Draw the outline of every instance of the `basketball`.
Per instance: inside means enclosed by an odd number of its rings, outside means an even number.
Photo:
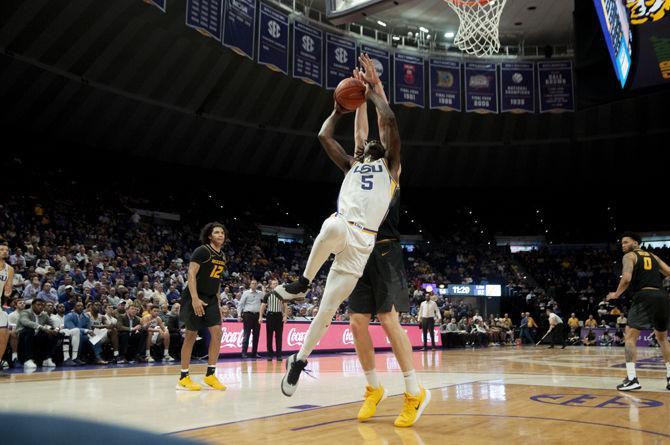
[[[335,99],[341,107],[348,111],[353,111],[365,102],[365,85],[360,80],[353,78],[347,78],[340,82],[335,91]]]

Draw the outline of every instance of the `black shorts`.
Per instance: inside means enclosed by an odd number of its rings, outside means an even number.
[[[185,328],[190,331],[196,331],[214,326],[220,326],[221,322],[221,314],[218,299],[216,296],[210,297],[199,297],[203,302],[208,304],[204,308],[204,314],[201,318],[195,314],[190,297],[185,299],[182,295],[182,304],[180,310],[180,320],[185,324]]]
[[[663,290],[640,290],[634,294],[627,319],[628,326],[635,329],[653,329],[664,332],[668,330],[670,315],[670,301],[667,293]]]
[[[409,295],[403,260],[402,248],[399,241],[393,241],[379,242],[375,246],[368,260],[363,274],[349,298],[349,310],[354,313],[368,313],[373,314],[390,312],[393,307],[399,312],[409,312]]]

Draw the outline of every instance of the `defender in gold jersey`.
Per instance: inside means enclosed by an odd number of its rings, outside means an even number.
[[[642,329],[653,329],[662,351],[666,367],[667,390],[670,390],[670,346],[667,335],[670,318],[670,302],[667,291],[662,287],[663,276],[670,276],[670,267],[655,255],[640,248],[641,237],[633,233],[626,233],[622,236],[621,244],[624,254],[622,276],[617,290],[608,294],[606,300],[617,299],[626,291],[630,289],[632,298],[625,335],[625,349],[627,376],[623,383],[617,386],[617,390],[626,391],[641,389],[635,370],[637,351],[636,343]]]

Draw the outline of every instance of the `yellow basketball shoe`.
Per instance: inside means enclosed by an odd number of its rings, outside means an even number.
[[[367,385],[364,397],[364,401],[362,406],[359,411],[357,417],[359,421],[363,422],[369,419],[375,414],[377,407],[380,402],[386,398],[386,392],[382,385],[376,388]]]
[[[206,376],[203,381],[204,383],[212,389],[217,390],[224,391],[228,388],[227,387],[219,381],[215,374],[211,374],[213,375]]]
[[[420,393],[415,396],[405,392],[405,398],[403,408],[401,412],[394,422],[395,427],[410,427],[418,421],[424,410],[430,401],[431,397],[431,393],[420,385],[419,384]]]
[[[191,380],[190,375],[186,375],[186,376],[179,380],[177,386],[176,384],[176,389],[178,390],[191,391],[199,391],[201,390],[201,386]]]

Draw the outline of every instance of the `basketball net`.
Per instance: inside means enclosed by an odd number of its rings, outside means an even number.
[[[454,40],[454,44],[465,53],[481,57],[489,56],[498,52],[500,48],[499,33],[499,26],[501,14],[507,0],[445,0],[458,15],[460,22],[459,28]]]

